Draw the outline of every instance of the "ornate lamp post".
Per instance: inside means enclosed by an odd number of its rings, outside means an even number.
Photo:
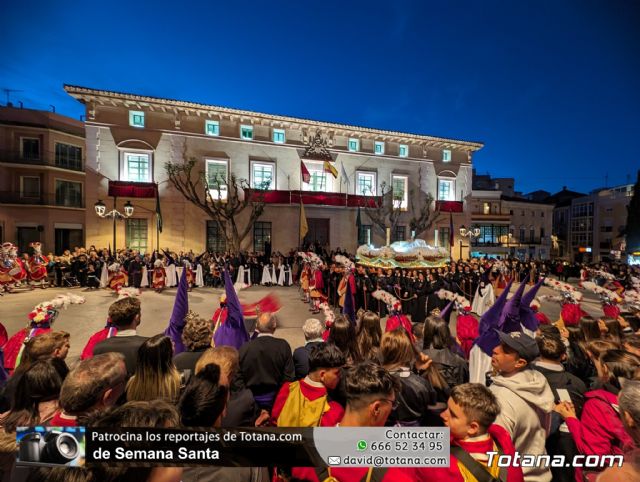
[[[113,242],[114,252],[116,252],[116,220],[124,220],[133,216],[134,210],[134,206],[128,200],[124,206],[124,214],[123,214],[116,210],[116,197],[114,197],[114,202],[113,209],[106,213],[106,205],[100,200],[93,205],[97,216],[101,218],[111,218],[113,221]]]
[[[467,237],[470,239],[470,243],[469,248],[471,248],[471,243],[473,239],[479,237],[481,232],[480,228],[477,227],[473,228],[473,227],[468,230],[466,228],[463,224],[459,229],[459,233],[461,237]],[[459,242],[460,255],[460,259],[462,259],[462,253],[463,243],[461,238]]]

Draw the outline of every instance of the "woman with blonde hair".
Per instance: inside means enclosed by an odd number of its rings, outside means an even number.
[[[158,399],[164,399],[172,403],[177,400],[180,392],[181,377],[172,360],[173,350],[171,338],[160,334],[146,340],[138,349],[136,370],[126,386],[127,401],[148,401]]]
[[[365,311],[360,318],[360,322],[358,326],[356,337],[356,343],[358,352],[362,360],[370,360],[379,363],[380,359],[380,344],[382,336],[382,330],[380,324],[380,317],[375,313],[371,311]]]

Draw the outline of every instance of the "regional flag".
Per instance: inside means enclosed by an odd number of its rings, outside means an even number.
[[[304,183],[309,183],[311,178],[310,174],[303,161],[301,161],[301,171],[302,179]]]
[[[300,209],[300,220],[299,224],[300,228],[300,240],[303,240],[304,238],[308,232],[308,226],[307,219],[305,213],[304,206],[301,198]]]
[[[338,177],[338,172],[336,168],[332,165],[330,161],[324,161],[324,172],[327,173],[331,173],[335,179]]]

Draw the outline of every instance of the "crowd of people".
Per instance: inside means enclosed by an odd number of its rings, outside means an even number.
[[[429,270],[384,270],[355,264],[343,251],[312,253],[266,254],[156,253],[145,257],[127,250],[115,254],[90,248],[69,255],[81,273],[85,257],[96,272],[117,262],[129,275],[127,282],[137,285],[135,262],[151,268],[151,285],[157,260],[190,269],[215,265],[221,272],[219,282],[230,296],[256,274],[275,265],[300,289],[302,299],[318,317],[311,317],[301,325],[306,344],[295,348],[278,335],[278,310],[257,312],[253,323],[241,323],[242,335],[224,343],[219,331],[234,328],[233,304],[224,299],[213,318],[190,312],[157,336],[145,337],[136,332],[143,321],[140,299],[128,295],[110,304],[107,325],[90,340],[79,340],[52,327],[59,308],[53,305],[36,306],[28,328],[17,335],[18,343],[3,342],[7,374],[0,397],[0,432],[3,481],[15,474],[16,428],[22,426],[233,427],[322,427],[448,426],[452,437],[449,468],[343,468],[229,467],[50,469],[28,470],[27,480],[136,480],[325,481],[469,481],[478,480],[525,481],[640,480],[637,447],[640,437],[640,309],[637,272],[623,265],[582,266],[574,275],[603,300],[603,316],[594,318],[581,310],[579,290],[561,282],[567,265],[511,260],[472,260]],[[501,469],[490,451],[506,455],[565,455],[569,463],[574,455],[620,455],[626,458],[623,467],[517,466]],[[536,293],[543,283],[560,292],[561,316],[554,323],[536,309]],[[71,344],[86,345],[81,359],[70,368],[65,361]],[[513,284],[520,284],[510,298]]]

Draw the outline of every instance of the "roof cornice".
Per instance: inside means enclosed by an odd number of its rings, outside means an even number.
[[[475,152],[483,147],[484,143],[447,138],[384,130],[285,116],[268,114],[250,111],[177,100],[95,89],[65,84],[64,88],[67,93],[82,103],[96,102],[103,105],[110,104],[114,106],[122,105],[126,107],[132,105],[165,111],[182,111],[188,114],[238,117],[241,122],[243,117],[256,118],[275,127],[285,127],[285,124],[295,124],[301,127],[312,127],[332,130],[337,135],[356,135],[360,133],[371,134],[383,140],[397,140],[418,143],[437,148],[451,148],[471,152]]]

